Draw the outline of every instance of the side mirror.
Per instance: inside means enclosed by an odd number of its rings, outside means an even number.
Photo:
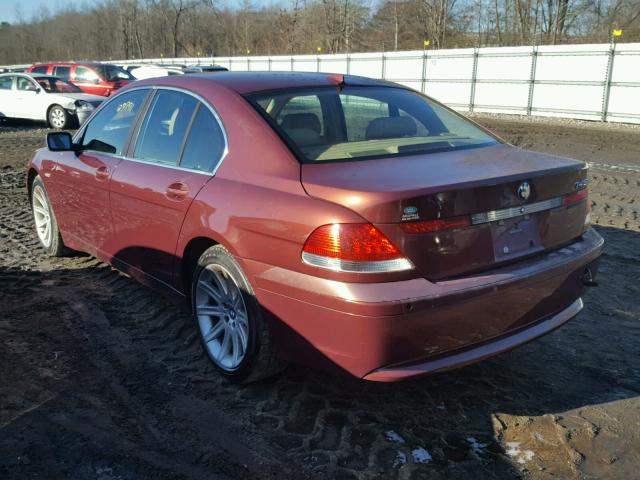
[[[47,146],[50,151],[75,151],[75,149],[72,140],[72,136],[67,132],[51,132],[47,134]]]

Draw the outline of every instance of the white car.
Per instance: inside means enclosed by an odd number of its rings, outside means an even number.
[[[76,86],[62,79],[52,76],[37,74],[15,73],[0,74],[0,117],[15,118],[46,121],[52,128],[61,129],[72,127],[74,122],[82,124],[105,98],[103,97],[84,93]]]
[[[179,75],[183,74],[182,69],[167,66],[143,65],[129,70],[131,74],[135,76],[136,79],[143,79],[159,77],[173,75]]]

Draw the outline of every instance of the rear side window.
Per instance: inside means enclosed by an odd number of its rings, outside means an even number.
[[[31,70],[32,73],[37,73],[46,74],[48,70],[48,66],[35,66],[37,67],[33,67]]]
[[[2,76],[4,77],[0,77],[0,90],[11,90],[12,88],[13,80],[14,76]]]
[[[185,136],[198,102],[194,97],[180,92],[165,90],[159,90],[155,96],[140,130],[139,139],[135,150],[134,157],[143,160],[170,165],[177,165]]]
[[[85,130],[82,142],[83,149],[119,155],[123,153],[131,128],[148,94],[148,89],[128,92],[118,96],[111,101],[92,118]]]
[[[225,139],[221,128],[217,120],[208,108],[201,103],[186,142],[180,166],[205,172],[212,172],[224,153],[225,147]]]
[[[340,90],[333,87],[320,87],[309,89],[255,94],[248,97],[253,106],[265,116],[303,162],[346,160],[361,160],[423,154],[493,145],[499,142],[467,120],[433,101],[409,89],[381,86],[347,86]]]
[[[70,78],[71,67],[69,66],[57,66],[55,67],[54,68],[53,75],[57,77],[62,79],[67,80]]]

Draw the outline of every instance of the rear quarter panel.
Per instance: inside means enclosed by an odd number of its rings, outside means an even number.
[[[187,213],[177,245],[176,256],[182,258],[189,241],[197,237],[207,237],[226,247],[237,259],[250,276],[245,260],[251,260],[301,271],[312,269],[301,262],[301,249],[308,235],[319,225],[334,222],[361,222],[363,218],[341,206],[309,197],[305,192],[300,181],[300,165],[280,139],[252,107],[239,94],[194,77],[194,89],[213,105],[221,117],[228,139],[228,151],[215,176],[200,192]],[[177,262],[174,277],[177,289],[184,291],[189,287],[182,282],[180,274],[182,266]]]

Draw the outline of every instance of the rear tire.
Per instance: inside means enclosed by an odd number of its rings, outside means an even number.
[[[58,129],[65,129],[69,127],[70,123],[71,117],[65,109],[59,105],[52,105],[49,110],[47,117],[48,123],[51,128]]]
[[[65,254],[66,248],[63,242],[51,204],[43,182],[39,175],[34,178],[31,187],[31,207],[37,234],[41,245],[49,256],[57,257]]]
[[[222,245],[215,245],[204,252],[200,258],[193,276],[191,296],[195,321],[204,350],[218,372],[232,382],[250,383],[279,373],[286,365],[277,355],[269,332],[262,317],[260,306],[245,275],[233,256]]]

